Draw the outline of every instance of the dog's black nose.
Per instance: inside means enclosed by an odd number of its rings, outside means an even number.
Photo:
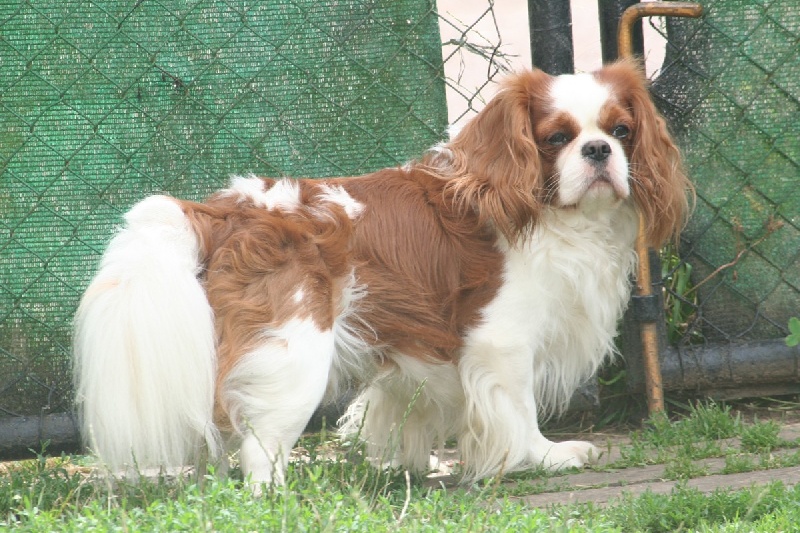
[[[607,159],[611,153],[611,147],[605,140],[596,140],[594,141],[590,141],[584,144],[581,149],[581,155],[586,158],[596,162],[601,162]]]

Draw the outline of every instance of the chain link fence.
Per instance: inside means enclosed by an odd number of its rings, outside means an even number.
[[[669,48],[662,80],[656,87],[661,102],[679,136],[692,179],[697,188],[697,204],[680,255],[686,260],[678,269],[691,265],[691,278],[684,290],[672,293],[692,309],[684,322],[674,324],[683,329],[679,342],[764,339],[785,336],[788,317],[800,313],[800,99],[800,10],[793,0],[766,2],[718,0],[704,2],[706,13],[700,27],[695,21],[670,20]]]
[[[666,328],[669,341],[679,350],[680,384],[686,387],[746,387],[748,383],[773,381],[780,386],[773,391],[800,391],[799,355],[782,344],[790,317],[800,315],[800,72],[800,10],[794,0],[753,1],[737,0],[705,0],[703,20],[668,19],[668,47],[661,76],[656,81],[653,92],[681,142],[690,176],[697,189],[696,207],[679,249],[662,253],[666,303]],[[764,341],[771,341],[769,350],[762,350]]]
[[[454,123],[471,117],[491,91],[492,81],[508,69],[492,0],[468,20],[439,13],[433,0],[380,0],[233,2],[207,0],[106,2],[41,1],[0,5],[0,363],[0,420],[70,411],[70,322],[77,302],[120,215],[135,201],[158,191],[198,200],[225,184],[230,173],[305,176],[351,175],[405,162],[446,135],[448,105]],[[696,210],[679,249],[663,255],[667,337],[680,353],[678,363],[684,389],[691,371],[703,375],[711,357],[719,367],[735,367],[731,353],[714,352],[717,345],[783,338],[789,317],[800,313],[800,13],[793,1],[705,0],[705,19],[667,21],[667,58],[653,91],[678,137],[698,192]],[[781,379],[798,383],[797,353],[780,352],[786,363]],[[481,76],[465,76],[464,55],[483,58]]]
[[[199,200],[225,183],[230,172],[301,176],[351,175],[404,162],[440,139],[447,125],[439,20],[434,4],[427,0],[315,2],[301,0],[242,3],[212,1],[154,2],[68,2],[50,1],[5,4],[0,11],[0,185],[0,413],[12,416],[70,409],[69,328],[75,305],[120,214],[136,200],[159,191]],[[452,54],[468,44],[464,39]]]
[[[499,44],[475,29],[493,19],[493,2],[487,2],[473,21],[438,15],[434,0],[379,0],[232,2],[213,0],[90,2],[46,0],[6,3],[0,6],[0,315],[0,418],[13,428],[25,417],[71,412],[70,331],[72,316],[101,252],[124,211],[143,196],[163,192],[198,201],[226,184],[230,173],[308,177],[353,175],[404,163],[444,137],[448,122],[445,92],[465,117],[474,112],[475,95],[500,71],[494,66]],[[487,79],[471,89],[461,86],[457,65],[468,54],[488,60]],[[13,442],[27,448],[42,435],[41,427]],[[70,420],[50,417],[62,430]],[[443,50],[439,27],[449,36]]]

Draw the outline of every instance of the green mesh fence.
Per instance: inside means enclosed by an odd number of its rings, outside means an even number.
[[[225,184],[230,173],[305,176],[351,175],[401,163],[440,139],[447,123],[438,21],[432,0],[342,0],[335,2],[272,0],[260,2],[206,1],[37,1],[4,3],[0,8],[0,415],[22,415],[69,410],[70,321],[78,300],[119,217],[132,203],[151,193],[164,192],[198,200]]]
[[[459,28],[460,37],[445,44],[445,59],[456,61],[463,52],[489,56],[492,78],[499,49],[465,38],[473,21],[459,23],[439,18],[431,0],[347,0],[335,2],[273,0],[253,3],[198,1],[81,2],[37,1],[0,4],[0,417],[69,410],[69,328],[76,303],[120,214],[136,200],[157,191],[198,199],[225,184],[230,173],[306,176],[349,175],[403,162],[441,138],[446,122],[444,85],[459,86],[459,80],[443,79],[438,23]],[[800,11],[794,0],[703,0],[706,14],[702,21],[670,19],[667,60],[654,88],[660,105],[678,134],[698,195],[696,211],[682,242],[681,261],[666,262],[667,320],[673,342],[680,344],[779,338],[785,334],[788,317],[800,314],[800,39]],[[454,87],[471,113],[474,94]],[[491,0],[481,17],[493,17]]]
[[[747,341],[785,337],[789,317],[800,315],[800,5],[794,0],[704,0],[705,15],[701,21],[673,19],[669,21],[669,45],[664,70],[655,87],[661,106],[677,129],[692,181],[697,185],[697,207],[685,234],[681,254],[684,263],[666,263],[668,320],[673,343],[694,344],[715,341]]]

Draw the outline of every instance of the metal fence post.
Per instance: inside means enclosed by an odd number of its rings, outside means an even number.
[[[572,24],[570,2],[563,0],[528,0],[528,13],[532,62],[534,66],[552,75],[568,74],[574,72],[574,51],[572,39]]]
[[[626,9],[618,23],[618,50],[620,57],[632,57],[635,53],[634,30],[635,24],[640,24],[641,17],[654,16],[676,16],[699,17],[702,13],[702,5],[685,2],[652,2],[650,3],[639,3]],[[659,342],[658,321],[654,316],[640,321],[643,364],[647,391],[648,409],[651,414],[664,411],[663,383],[659,360]],[[649,254],[644,233],[644,226],[641,222],[636,243],[636,249],[639,260],[637,276],[636,297],[642,300],[658,301],[659,293],[653,291],[651,276]]]

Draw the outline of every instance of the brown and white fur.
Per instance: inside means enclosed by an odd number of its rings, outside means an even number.
[[[206,452],[216,458],[239,448],[243,471],[253,484],[282,482],[289,453],[315,409],[344,383],[362,387],[341,422],[344,434],[360,433],[372,457],[419,471],[428,468],[431,449],[451,438],[457,438],[467,481],[540,465],[553,469],[582,466],[596,452],[589,442],[554,442],[541,435],[538,418],[564,409],[573,391],[612,352],[616,326],[629,297],[629,279],[637,262],[633,247],[641,211],[649,244],[656,246],[677,233],[686,216],[688,183],[681,171],[678,151],[649,98],[643,74],[633,62],[618,62],[595,73],[555,77],[536,70],[511,76],[488,106],[452,138],[416,162],[359,177],[312,180],[234,178],[229,186],[202,204],[154,195],[133,206],[104,254],[98,273],[85,293],[76,316],[74,374],[85,442],[112,470],[188,464]]]

